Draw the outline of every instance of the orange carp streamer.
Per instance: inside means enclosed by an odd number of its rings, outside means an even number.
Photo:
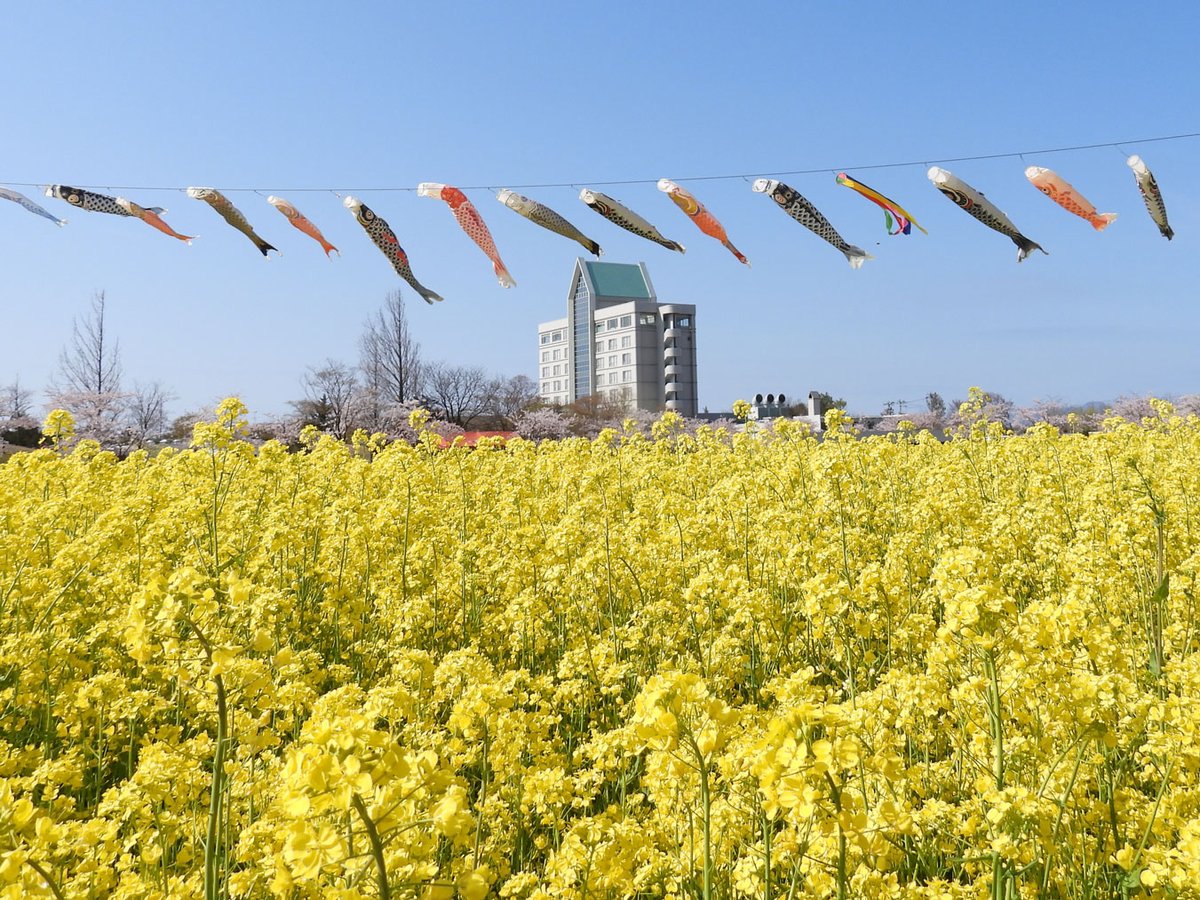
[[[1041,192],[1067,211],[1086,220],[1098,231],[1103,230],[1117,218],[1117,213],[1099,213],[1094,206],[1072,185],[1053,171],[1042,167],[1032,166],[1025,169],[1026,178]]]
[[[729,241],[725,228],[690,192],[668,179],[659,179],[657,186],[659,190],[664,192],[696,225],[703,233],[719,241],[743,264],[750,266],[749,260]]]
[[[290,202],[282,198],[273,195],[268,197],[267,201],[286,217],[293,226],[319,243],[328,258],[331,252],[340,256],[340,251],[326,239],[318,228],[308,219]]]

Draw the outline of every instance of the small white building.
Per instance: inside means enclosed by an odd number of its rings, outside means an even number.
[[[626,409],[673,410],[685,416],[695,416],[698,406],[694,304],[658,303],[644,263],[632,264],[598,262],[577,258],[568,295],[568,317],[538,324],[539,396],[547,402],[565,404],[590,396],[623,405]]]
[[[783,417],[788,406],[788,401],[785,395],[763,394],[755,394],[748,416],[753,421]],[[807,414],[789,416],[794,421],[806,422],[814,432],[820,432],[824,430],[823,410],[821,408],[821,400],[817,391],[810,391],[806,401]]]

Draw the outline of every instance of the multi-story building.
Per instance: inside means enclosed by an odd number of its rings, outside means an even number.
[[[589,261],[577,259],[568,293],[568,317],[539,324],[539,394],[545,402],[569,403],[588,396],[622,404],[626,409],[673,410],[688,416],[696,415],[698,395],[695,338],[695,305],[658,302],[644,263],[628,264]]]

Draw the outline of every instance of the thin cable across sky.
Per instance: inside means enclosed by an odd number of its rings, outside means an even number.
[[[937,163],[953,163],[1023,157],[1027,155],[1042,155],[1111,147],[1122,151],[1123,146],[1200,138],[1199,132],[1125,140],[954,157],[928,157],[920,159],[855,165],[823,166],[799,169],[685,176],[672,179],[678,182],[744,180],[756,177],[775,177],[821,174],[840,171],[862,171],[930,165]],[[600,180],[578,179],[566,182],[512,183],[477,185],[458,185],[460,190],[497,190],[503,187],[515,189],[568,188],[590,185],[609,186],[655,184],[660,178],[652,177],[618,180]],[[301,193],[415,192],[417,187],[392,186],[366,187],[286,187],[270,186],[248,187],[221,187],[222,192],[266,193],[271,192]],[[73,186],[88,190],[133,191],[185,191],[188,186],[177,186],[80,184]],[[2,185],[13,187],[40,188],[54,182],[18,182],[0,181]]]

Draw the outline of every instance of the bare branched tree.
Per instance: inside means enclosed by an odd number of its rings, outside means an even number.
[[[139,445],[143,445],[151,437],[164,435],[168,430],[168,421],[166,413],[166,404],[175,397],[157,381],[144,386],[136,383],[133,391],[127,399],[127,419],[134,441]]]
[[[125,429],[122,422],[125,398],[120,386],[122,372],[119,344],[107,329],[105,292],[100,291],[93,296],[90,315],[81,322],[78,317],[74,318],[70,343],[59,354],[59,378],[48,393],[52,402],[73,413],[78,436],[94,439],[107,446],[125,445]]]
[[[389,406],[406,403],[418,396],[422,379],[422,364],[420,356],[420,346],[410,332],[406,316],[403,297],[398,289],[387,294],[383,308],[378,309],[366,322],[359,343],[360,357],[359,368],[368,405],[366,412],[372,428],[379,427]]]
[[[11,383],[0,389],[0,419],[22,419],[31,417],[33,410],[33,393],[21,385],[18,377]]]
[[[339,439],[345,439],[354,427],[357,412],[358,384],[353,369],[339,361],[327,359],[323,366],[310,366],[303,380],[305,396],[303,400],[292,402],[293,406],[305,424],[311,424]]]
[[[71,343],[60,352],[59,364],[60,382],[58,386],[61,390],[97,394],[119,392],[122,372],[119,344],[106,329],[106,296],[103,290],[93,296],[90,316],[81,323],[78,317],[74,318]]]
[[[498,377],[494,379],[489,389],[490,401],[487,412],[496,419],[498,424],[510,427],[520,414],[539,402],[538,385],[526,375],[521,374],[510,378]]]
[[[453,366],[443,363],[435,363],[427,368],[423,391],[426,402],[432,411],[446,420],[465,427],[488,412],[494,381],[481,366]]]

